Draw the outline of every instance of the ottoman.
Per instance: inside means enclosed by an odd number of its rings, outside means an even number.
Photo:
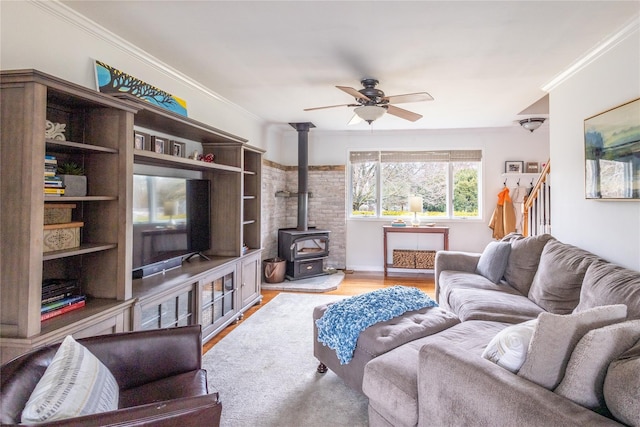
[[[352,389],[362,392],[362,384],[365,365],[372,359],[408,342],[437,333],[461,322],[457,316],[439,307],[430,307],[408,312],[389,320],[377,323],[369,327],[360,333],[353,355],[353,359],[347,364],[341,365],[335,351],[318,341],[318,333],[315,321],[320,319],[331,303],[321,305],[314,308],[313,316],[314,338],[314,356],[319,360],[318,373],[324,373],[329,368]]]

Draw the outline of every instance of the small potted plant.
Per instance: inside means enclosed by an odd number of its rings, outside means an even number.
[[[76,163],[72,162],[65,162],[58,166],[57,172],[63,182],[65,189],[64,196],[87,196],[87,180],[84,174],[84,169]]]

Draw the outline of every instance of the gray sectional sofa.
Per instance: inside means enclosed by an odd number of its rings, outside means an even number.
[[[640,273],[614,265],[589,252],[561,242],[549,235],[532,237],[510,236],[504,242],[492,242],[482,254],[442,251],[437,253],[435,266],[436,296],[441,308],[460,319],[445,330],[406,342],[382,354],[376,355],[363,366],[362,390],[369,400],[369,422],[371,426],[551,426],[640,425],[640,319]],[[514,351],[522,358],[517,369],[504,367],[500,362]],[[530,332],[527,340],[518,335],[524,328]]]

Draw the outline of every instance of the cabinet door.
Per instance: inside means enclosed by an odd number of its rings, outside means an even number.
[[[234,265],[217,270],[200,281],[200,321],[203,331],[203,336],[206,337],[220,327],[227,324],[229,320],[234,318],[238,311],[236,306],[237,282],[235,265]]]
[[[260,290],[261,285],[260,252],[246,257],[242,259],[241,264],[242,265],[240,290],[241,310],[243,310],[261,299]]]
[[[195,322],[194,315],[194,285],[189,286],[167,296],[143,303],[141,307],[140,325],[136,325],[136,330],[145,330],[172,327],[190,325]]]

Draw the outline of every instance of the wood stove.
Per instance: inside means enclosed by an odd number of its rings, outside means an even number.
[[[329,255],[329,235],[330,231],[311,228],[304,230],[298,230],[295,228],[279,229],[278,242],[278,247],[279,257],[286,260],[286,275],[288,279],[294,280],[326,274],[324,270],[324,261]]]
[[[280,229],[278,235],[278,256],[286,261],[286,275],[289,280],[294,280],[327,274],[324,269],[324,261],[329,255],[329,231],[308,227],[308,135],[309,129],[315,127],[311,122],[289,124],[298,131],[298,206],[297,227]]]

